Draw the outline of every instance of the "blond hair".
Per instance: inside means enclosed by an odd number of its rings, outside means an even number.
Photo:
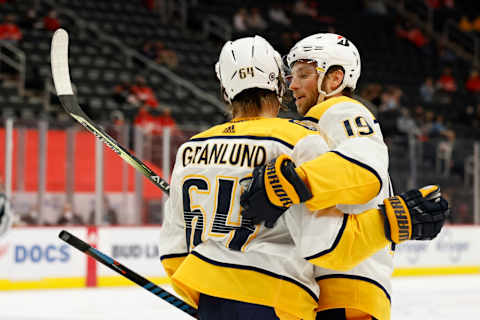
[[[255,88],[251,88],[243,91],[234,97],[230,106],[230,112],[234,118],[240,115],[245,115],[252,116],[259,115],[266,108],[278,108],[280,104],[279,100],[276,93],[272,91],[265,89]]]

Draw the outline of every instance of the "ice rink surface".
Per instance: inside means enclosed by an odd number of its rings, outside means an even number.
[[[113,319],[117,320],[184,319],[192,319],[157,297],[136,286],[125,288],[58,290],[16,291],[0,292],[0,320],[98,320]],[[473,276],[461,276],[394,278],[393,282],[392,309],[392,320],[445,320],[478,319],[480,314],[480,275]]]

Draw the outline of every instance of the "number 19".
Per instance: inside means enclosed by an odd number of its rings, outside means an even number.
[[[374,131],[372,128],[365,119],[365,118],[361,116],[357,116],[354,121],[351,121],[351,119],[344,120],[343,122],[345,129],[346,132],[349,137],[356,136],[366,136],[370,135],[374,133]],[[354,123],[356,132],[355,133],[354,128],[352,128],[351,122],[353,122]]]

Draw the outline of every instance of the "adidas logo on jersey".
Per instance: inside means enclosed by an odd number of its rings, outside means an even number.
[[[235,126],[233,125],[230,126],[224,129],[223,133],[235,133]]]

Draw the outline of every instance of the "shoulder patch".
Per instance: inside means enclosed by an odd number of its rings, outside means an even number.
[[[334,97],[326,100],[314,106],[309,110],[305,116],[305,118],[310,119],[316,120],[317,122],[321,119],[325,112],[334,106],[338,105],[349,104],[353,104],[361,106],[365,108],[361,102],[345,96],[337,96],[339,97]],[[335,108],[336,109],[339,107]]]
[[[291,119],[290,118],[289,122],[296,124],[300,126],[309,130],[315,131],[319,131],[311,124],[309,124],[305,122],[299,120]]]

